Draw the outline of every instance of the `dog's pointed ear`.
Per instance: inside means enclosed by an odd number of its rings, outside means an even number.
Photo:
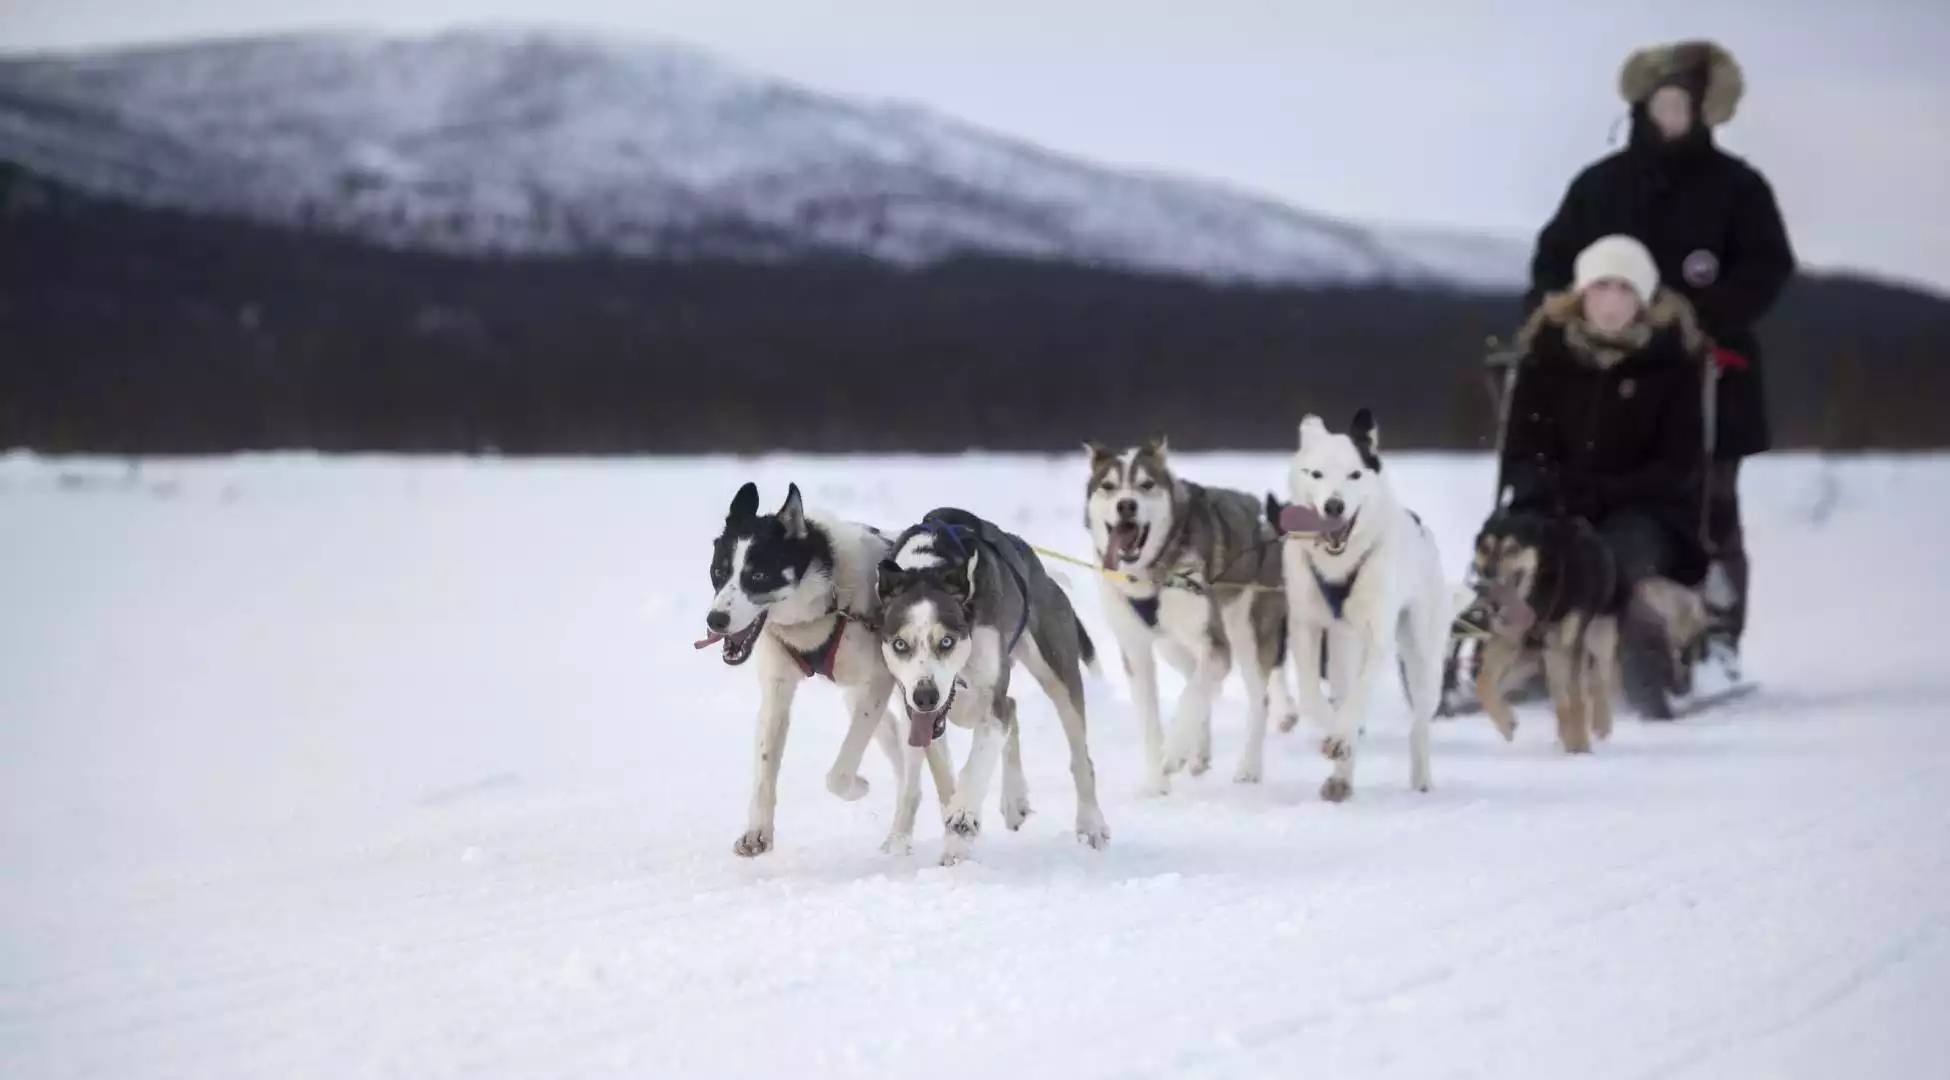
[[[760,497],[757,485],[752,482],[746,482],[737,492],[730,504],[727,516],[727,521],[738,521],[748,519],[756,515],[759,507]]]
[[[1304,449],[1310,440],[1328,434],[1324,422],[1317,414],[1308,413],[1304,415],[1298,427],[1297,443],[1299,448]]]
[[[776,515],[788,536],[794,538],[803,538],[807,532],[807,527],[801,492],[795,483],[790,485],[786,500]]]
[[[973,583],[980,553],[971,551],[967,560],[944,564],[935,573],[936,580],[942,589],[964,606],[971,602],[973,595]]]
[[[879,562],[876,572],[876,589],[880,601],[884,603],[907,587],[913,575],[889,558]]]
[[[1381,465],[1378,455],[1379,445],[1379,431],[1371,410],[1363,406],[1355,414],[1350,426],[1350,437],[1359,452],[1365,466],[1372,471],[1380,471]]]
[[[1117,456],[1116,451],[1104,443],[1094,440],[1086,440],[1082,445],[1086,450],[1093,465],[1108,459],[1112,459]]]
[[[1145,440],[1141,447],[1141,451],[1144,455],[1162,459],[1168,456],[1169,449],[1167,435],[1160,433]]]
[[[1378,449],[1379,441],[1379,431],[1371,409],[1363,407],[1356,411],[1350,425],[1350,436],[1359,441],[1366,441]]]

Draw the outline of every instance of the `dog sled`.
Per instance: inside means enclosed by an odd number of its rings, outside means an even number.
[[[1662,646],[1626,621],[1619,656],[1623,676],[1620,682],[1628,703],[1646,719],[1677,720],[1750,693],[1758,687],[1750,679],[1719,686],[1696,685],[1695,674],[1706,648],[1705,636],[1689,644],[1675,665]],[[1479,597],[1458,619],[1447,646],[1438,717],[1456,717],[1482,711],[1475,690],[1491,613],[1478,581],[1469,584]],[[1513,493],[1504,476],[1504,450],[1516,384],[1524,353],[1491,337],[1484,360],[1485,384],[1495,410],[1494,454],[1496,477],[1491,513],[1507,507]],[[1526,649],[1525,657],[1510,674],[1504,696],[1514,705],[1547,700],[1539,649]],[[1704,465],[1710,466],[1715,439],[1715,417],[1719,368],[1710,358],[1702,364],[1701,389],[1706,428],[1701,453]],[[1712,561],[1705,582],[1725,577],[1707,528],[1710,493],[1703,493],[1698,526]]]

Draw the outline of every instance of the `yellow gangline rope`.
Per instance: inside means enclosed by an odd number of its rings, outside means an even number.
[[[1119,580],[1134,584],[1156,584],[1149,579],[1127,572],[1105,568],[1099,564],[1031,543],[1029,548],[1040,556],[1093,571],[1111,580]],[[1486,639],[1491,636],[1488,629],[1458,616],[1453,621],[1451,631],[1467,637]],[[1226,587],[1249,591],[1284,592],[1283,586],[1267,586],[1254,583],[1243,583]],[[1199,590],[1194,586],[1167,579],[1164,585]],[[1306,539],[1301,534],[1287,534],[1290,539]]]

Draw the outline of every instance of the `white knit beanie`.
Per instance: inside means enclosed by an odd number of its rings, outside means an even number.
[[[1601,280],[1616,279],[1630,286],[1646,306],[1650,307],[1660,284],[1660,275],[1651,253],[1640,241],[1628,235],[1614,234],[1595,241],[1577,256],[1574,265],[1574,289],[1581,293],[1591,285]]]

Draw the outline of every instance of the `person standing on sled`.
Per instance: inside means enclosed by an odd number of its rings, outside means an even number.
[[[1628,147],[1595,163],[1573,179],[1556,213],[1538,236],[1525,314],[1535,311],[1546,295],[1571,284],[1576,255],[1599,238],[1618,233],[1635,237],[1649,249],[1666,284],[1693,304],[1701,327],[1717,346],[1715,357],[1721,368],[1713,419],[1715,444],[1708,488],[1707,535],[1715,562],[1704,592],[1714,620],[1696,673],[1696,688],[1739,682],[1738,647],[1745,628],[1749,575],[1738,504],[1737,478],[1741,460],[1770,448],[1755,323],[1772,307],[1797,267],[1771,186],[1756,169],[1716,146],[1713,129],[1732,119],[1745,89],[1743,72],[1729,52],[1714,42],[1692,41],[1643,49],[1628,57],[1619,76],[1619,91],[1632,110]]]
[[[1672,288],[1664,288],[1651,252],[1631,236],[1615,235],[1599,239],[1575,257],[1572,288],[1544,295],[1517,338],[1522,358],[1509,408],[1502,464],[1511,513],[1580,518],[1594,526],[1618,563],[1618,609],[1624,610],[1631,636],[1656,638],[1664,655],[1675,658],[1707,631],[1707,612],[1695,586],[1705,577],[1708,559],[1699,531],[1706,470],[1703,380],[1712,349],[1690,304]]]

